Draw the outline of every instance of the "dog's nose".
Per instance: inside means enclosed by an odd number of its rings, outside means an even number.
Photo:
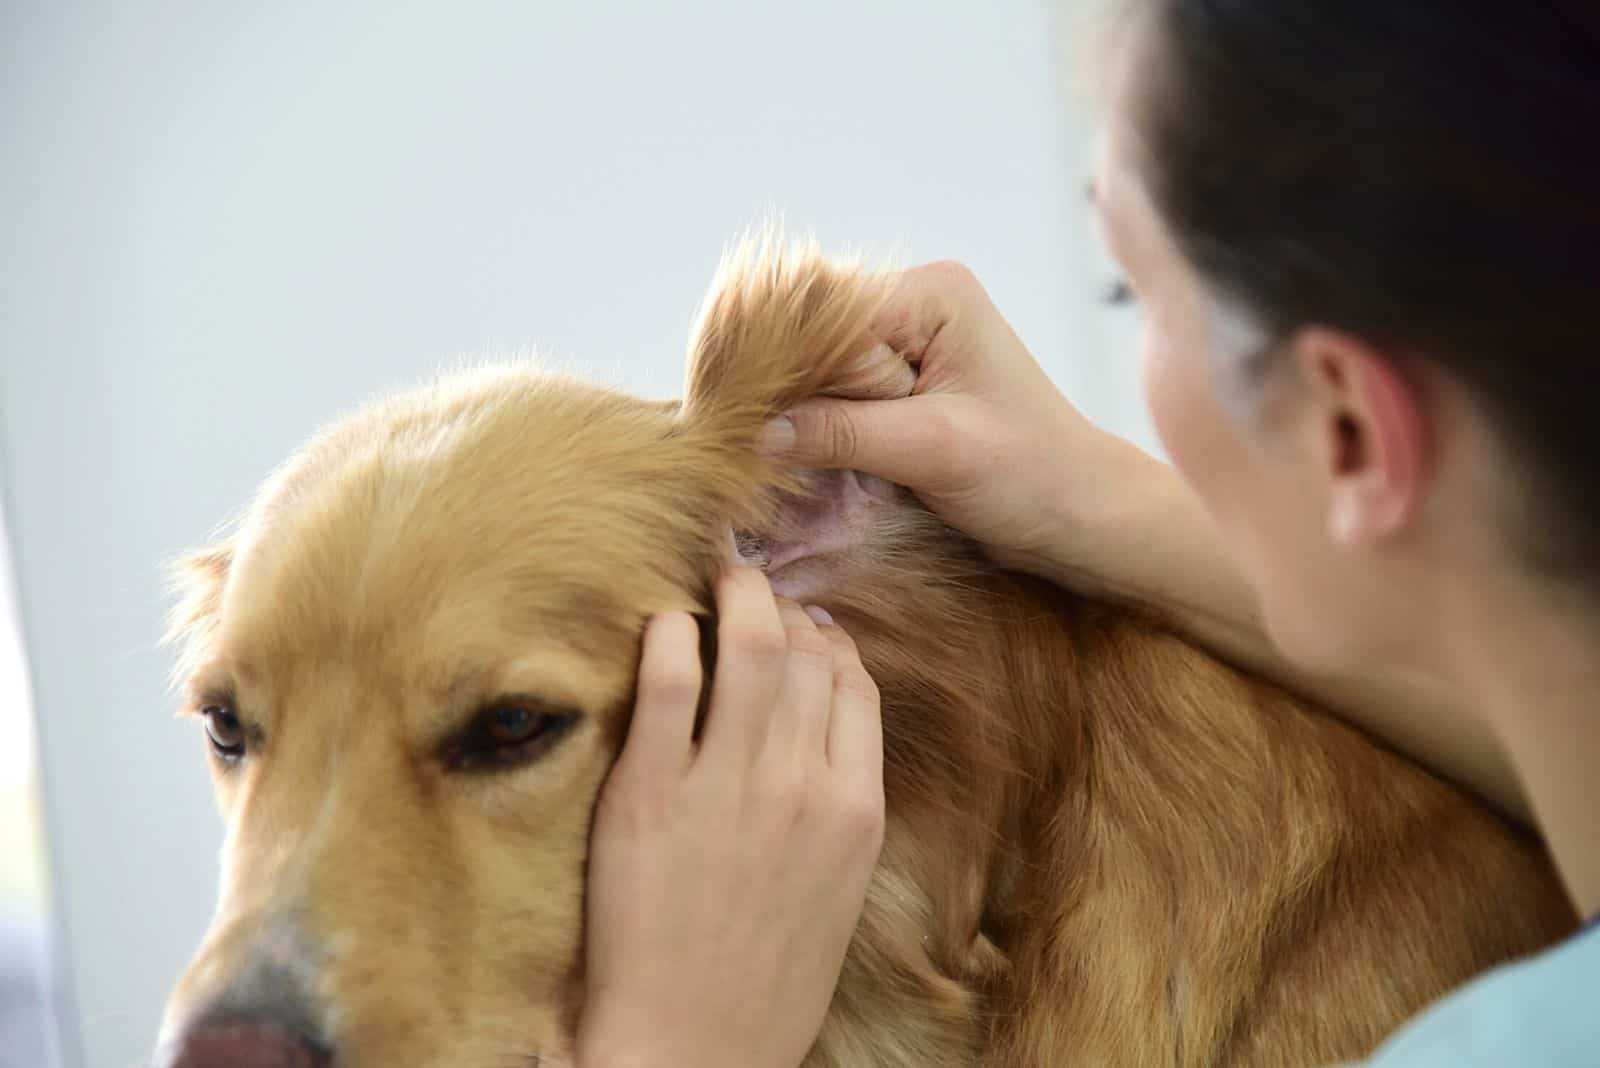
[[[203,1024],[181,1038],[167,1056],[157,1062],[165,1068],[329,1068],[332,1062],[330,1055],[306,1040],[266,1023]]]
[[[312,994],[317,985],[319,953],[292,914],[278,913],[238,920],[251,926],[248,937],[238,937],[225,929],[218,943],[233,950],[227,957],[201,955],[197,962],[199,978],[186,977],[191,986],[202,986],[203,992],[175,996],[162,1027],[154,1068],[330,1068],[336,1044],[331,1035],[328,1003]]]

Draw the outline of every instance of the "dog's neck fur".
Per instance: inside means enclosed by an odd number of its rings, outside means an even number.
[[[1478,834],[1493,818],[1335,722],[1306,714],[1288,696],[1229,670],[1125,609],[1081,600],[1041,581],[1002,572],[919,507],[891,510],[837,571],[843,583],[819,602],[855,637],[882,694],[888,830],[884,855],[827,1024],[807,1066],[1048,1063],[1070,1025],[1073,1049],[1115,1051],[1129,1063],[1211,1063],[1258,1040],[1249,1030],[1292,972],[1301,939],[1323,936],[1329,896],[1370,893],[1375,910],[1412,908],[1427,892],[1375,876],[1369,840],[1345,833],[1353,825],[1376,839],[1410,834],[1453,813],[1460,834]],[[1391,985],[1366,991],[1370,1031],[1362,1047],[1344,1033],[1326,1049],[1337,1057],[1357,1054],[1442,990],[1409,991]],[[1561,933],[1567,910],[1554,892],[1544,910],[1531,910],[1509,944],[1537,944]],[[1539,860],[1536,850],[1510,844],[1482,856],[1510,882]],[[1052,990],[1071,1007],[1017,1021],[1015,998]],[[1386,961],[1350,953],[1348,985],[1377,983]],[[1439,943],[1411,947],[1418,954],[1447,953]]]
[[[1005,987],[1009,963],[1003,948],[1017,916],[1011,894],[1027,850],[1028,812],[1037,797],[1087,797],[1075,787],[1082,723],[1069,714],[1073,661],[1064,593],[998,572],[962,540],[918,508],[889,511],[863,545],[831,565],[838,586],[817,600],[854,636],[882,694],[888,829],[884,858],[815,1063],[859,1063],[843,1053],[868,1038],[849,1021],[884,1020],[883,1007],[865,1007],[885,997],[885,968],[900,979],[894,1013],[920,1016],[918,1027],[895,1030],[939,1047],[872,1051],[874,1064],[969,1063],[988,1035],[986,996]]]

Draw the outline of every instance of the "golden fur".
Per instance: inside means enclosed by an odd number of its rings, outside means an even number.
[[[172,1036],[252,975],[292,986],[337,1045],[341,1064],[468,1068],[561,1062],[580,1006],[583,875],[591,807],[625,730],[643,622],[662,609],[705,610],[730,527],[759,530],[777,521],[774,488],[795,483],[758,453],[764,421],[804,396],[857,389],[883,278],[761,245],[727,262],[693,337],[684,405],[648,403],[524,366],[475,370],[373,405],[325,430],[268,482],[233,537],[186,563],[175,621],[192,706],[230,699],[255,729],[253,753],[216,777],[229,828],[218,916],[168,1009]],[[996,569],[929,515],[908,502],[882,509],[859,545],[829,563],[833,588],[818,599],[855,637],[883,695],[888,819],[885,849],[829,1017],[807,1066],[1313,1065],[1358,1056],[1431,999],[1479,970],[1545,945],[1571,927],[1572,916],[1543,852],[1459,792],[1268,686],[1229,669],[1145,620]],[[538,763],[506,773],[455,774],[437,758],[441,732],[503,694],[531,695],[584,716]]]

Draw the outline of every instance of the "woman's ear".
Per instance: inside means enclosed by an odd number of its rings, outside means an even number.
[[[1303,412],[1320,478],[1326,481],[1329,531],[1336,544],[1349,546],[1379,544],[1403,532],[1418,510],[1423,495],[1428,456],[1427,416],[1418,386],[1391,356],[1355,335],[1323,327],[1302,329],[1290,342],[1290,352],[1308,403]]]

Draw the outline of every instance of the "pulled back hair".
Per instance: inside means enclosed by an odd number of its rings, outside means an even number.
[[[1600,580],[1600,450],[1594,446],[1600,361],[1600,1],[1568,0],[1142,0],[1144,73],[1134,119],[1142,140],[1144,176],[1156,208],[1206,287],[1253,318],[1274,344],[1305,324],[1325,324],[1361,336],[1399,360],[1424,359],[1463,382],[1488,417],[1527,492],[1517,537],[1537,565]]]

